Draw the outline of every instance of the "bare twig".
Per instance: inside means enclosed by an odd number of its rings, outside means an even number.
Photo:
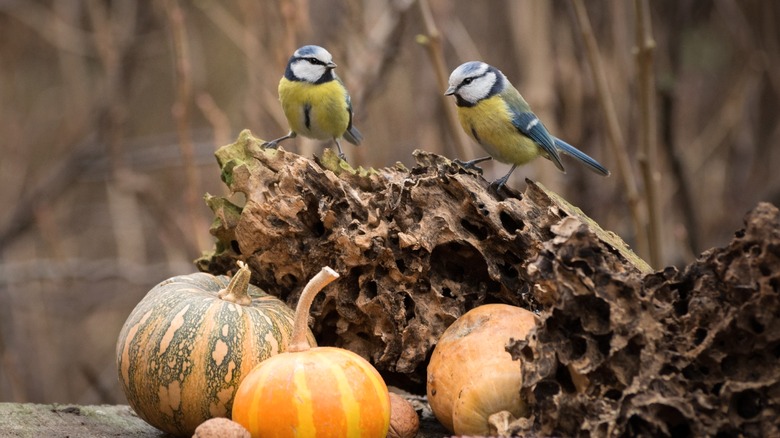
[[[136,4],[123,5],[115,4],[108,6],[103,2],[92,0],[87,3],[90,20],[94,29],[93,40],[97,49],[102,68],[105,94],[101,96],[99,117],[95,120],[98,141],[106,144],[110,153],[111,166],[113,177],[117,179],[120,174],[130,172],[124,157],[126,126],[129,116],[128,99],[133,62],[132,44],[135,42]],[[135,198],[113,180],[109,180],[105,186],[118,259],[123,262],[140,262],[146,259],[146,241],[140,217],[140,209]]]
[[[356,79],[350,82],[350,90],[354,101],[360,102],[361,106],[365,107],[367,103],[380,88],[378,84],[385,78],[389,70],[388,66],[396,56],[400,48],[403,28],[409,8],[413,5],[412,1],[407,0],[400,2],[390,2],[379,18],[367,31],[363,50],[356,54],[356,62],[350,63],[356,66],[353,70],[357,70]]]
[[[245,65],[245,72],[247,80],[247,87],[246,92],[251,96],[258,96],[258,99],[247,99],[243,105],[244,111],[251,126],[260,122],[263,114],[269,115],[282,133],[289,129],[288,123],[284,114],[280,109],[277,87],[272,87],[270,79],[257,74],[265,68],[260,61],[258,54],[262,52],[262,44],[257,37],[260,24],[256,19],[255,10],[247,2],[243,2],[245,15],[241,21],[236,23],[234,31],[240,31],[240,37],[237,41],[239,48],[243,50],[245,55],[242,59]],[[294,44],[287,36],[289,32],[286,28],[284,32],[285,38],[275,37],[272,43],[282,46],[291,54],[289,46]],[[269,137],[274,138],[279,137],[274,134]],[[225,7],[219,6],[220,11]],[[216,4],[219,2],[208,2]]]
[[[102,153],[101,145],[92,138],[76,145],[65,160],[60,161],[51,169],[46,172],[46,177],[26,191],[13,206],[9,214],[10,220],[4,221],[4,225],[0,230],[0,248],[6,248],[17,239],[23,237],[25,231],[34,225],[35,212],[40,206],[53,204],[57,199],[68,191],[79,177]]]
[[[58,50],[57,55],[59,59],[60,70],[68,97],[66,98],[69,103],[69,114],[75,121],[64,125],[70,129],[75,129],[79,131],[89,124],[91,115],[90,108],[91,100],[82,98],[91,94],[91,84],[83,79],[89,76],[89,70],[88,58],[81,56],[76,56],[63,50]],[[83,9],[80,3],[70,2],[54,2],[55,16],[64,17],[59,19],[53,19],[50,26],[37,26],[41,28],[51,27],[57,35],[58,39],[65,40],[69,39],[73,29],[70,23],[78,23],[82,18]],[[73,42],[87,46],[87,39],[79,38]],[[89,47],[82,47],[80,52],[87,52]]]
[[[646,219],[628,153],[619,124],[617,115],[610,92],[606,75],[597,44],[583,0],[572,0],[576,18],[582,34],[588,60],[592,70],[603,116],[607,125],[607,133],[612,151],[617,161],[618,173],[622,180],[634,227],[637,252],[646,257],[649,252],[648,236],[645,229],[646,225]]]
[[[49,8],[37,2],[26,2],[10,7],[3,7],[2,13],[17,20],[36,32],[45,40],[60,51],[81,56],[92,56],[93,52],[87,42],[92,36],[83,30],[74,26]],[[49,23],[49,25],[42,25],[42,23]]]
[[[664,149],[664,154],[669,164],[669,168],[673,182],[668,185],[674,185],[679,193],[679,200],[676,204],[679,209],[685,230],[685,238],[687,242],[687,251],[683,248],[689,259],[694,257],[700,250],[700,229],[697,209],[690,179],[690,174],[685,167],[680,148],[675,146],[676,142],[673,133],[673,97],[668,89],[661,93],[660,100],[662,117],[661,124],[662,140],[660,144]],[[669,196],[674,197],[675,193],[671,192]],[[667,205],[666,201],[662,205]]]
[[[307,0],[278,0],[278,6],[284,21],[282,28],[285,33],[282,46],[285,48],[284,53],[292,53],[300,44],[303,40],[307,39],[311,32],[311,21],[309,15],[310,7]]]
[[[463,158],[469,158],[465,139],[458,121],[454,107],[447,97],[443,95],[443,91],[447,88],[449,74],[445,63],[442,45],[442,39],[441,34],[436,24],[429,4],[427,0],[419,0],[418,2],[422,16],[426,31],[426,35],[418,35],[417,42],[425,47],[433,67],[440,93],[440,97],[445,113],[447,125],[452,136],[456,156]]]
[[[196,104],[213,128],[214,145],[218,147],[230,143],[232,134],[230,120],[223,110],[219,107],[209,93],[204,92],[199,94],[196,99]]]
[[[635,53],[638,73],[639,105],[641,116],[639,125],[640,135],[640,146],[638,160],[644,184],[648,218],[649,263],[653,266],[661,266],[662,245],[661,224],[659,201],[659,180],[657,160],[657,113],[653,53],[655,49],[655,42],[652,35],[651,19],[647,0],[635,0],[636,34],[636,42]]]
[[[507,11],[513,22],[519,24],[511,27],[511,33],[516,53],[515,63],[530,86],[518,87],[547,128],[556,135],[561,136],[557,120],[553,117],[557,91],[555,85],[555,57],[552,44],[554,27],[551,22],[552,6],[550,2],[509,2]],[[544,181],[547,187],[556,190],[561,190],[561,173],[552,166],[541,165],[534,169],[538,178]],[[527,43],[534,40],[532,45]]]
[[[402,44],[403,31],[410,9],[415,3],[411,0],[388,2],[377,20],[368,27],[363,38],[354,39],[355,44],[349,45],[350,71],[354,73],[348,83],[355,111],[355,116],[358,126],[366,113],[362,108],[367,108],[378,91],[382,89],[380,85],[389,74],[392,61],[396,58]],[[360,164],[365,162],[366,148],[357,148],[355,152],[355,163]]]
[[[205,230],[205,222],[198,213],[201,206],[201,200],[199,195],[200,185],[200,178],[194,158],[194,148],[191,133],[190,108],[192,104],[192,80],[189,48],[185,23],[184,13],[176,0],[166,0],[165,9],[172,41],[173,52],[175,59],[176,99],[172,108],[172,113],[175,120],[181,153],[185,172],[186,186],[184,195],[190,224],[192,230]],[[204,234],[196,232],[192,234],[198,248],[204,248],[208,245],[203,238]]]
[[[458,16],[451,15],[443,27],[444,36],[450,43],[457,56],[456,58],[464,61],[469,60],[478,60],[483,58],[473,37],[471,36],[463,22]]]
[[[724,140],[739,127],[744,116],[749,94],[747,90],[754,85],[760,78],[761,71],[752,63],[747,63],[738,74],[737,78],[733,80],[730,89],[724,93],[724,99],[718,106],[718,112],[713,116],[709,118],[709,122],[691,142],[689,149],[693,151],[699,151],[696,156],[689,157],[692,175],[699,175],[706,169],[706,165],[721,151],[725,144]]]
[[[132,172],[120,172],[116,176],[118,182],[122,189],[134,195],[142,206],[151,214],[157,225],[156,229],[162,242],[166,243],[165,248],[172,252],[181,251],[186,254],[177,254],[179,259],[184,259],[198,253],[204,247],[199,245],[191,236],[199,230],[206,230],[205,225],[199,225],[204,228],[191,229],[192,224],[189,216],[177,215],[177,211],[167,208],[167,200],[154,186],[153,180],[146,176]]]
[[[264,83],[260,83],[257,72],[267,69],[266,58],[260,55],[262,46],[257,36],[253,17],[246,18],[246,25],[232,16],[223,4],[219,2],[196,2],[192,5],[202,10],[204,14],[244,54],[242,60],[246,62],[247,82],[247,88],[244,92],[249,96],[257,96],[257,99],[247,99],[245,103],[247,118],[251,123],[256,123],[263,111],[282,129],[287,129],[288,125],[283,113],[279,109],[278,98],[275,93],[276,87],[266,87]]]

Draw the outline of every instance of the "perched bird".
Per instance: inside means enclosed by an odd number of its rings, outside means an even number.
[[[473,61],[462,64],[453,71],[449,79],[449,86],[444,95],[455,95],[458,116],[463,129],[494,158],[505,163],[512,164],[510,171],[503,177],[493,182],[500,189],[518,165],[525,164],[537,157],[542,156],[552,161],[560,171],[565,171],[559,153],[570,155],[586,165],[591,170],[607,177],[610,172],[594,159],[567,143],[551,135],[534,113],[526,101],[500,70],[483,62]],[[466,167],[476,168],[475,164],[492,158],[486,157],[462,163]]]
[[[279,98],[285,115],[290,126],[290,131],[287,135],[266,143],[262,146],[275,149],[281,141],[301,135],[310,138],[324,140],[333,139],[337,145],[340,158],[346,159],[338,139],[342,137],[353,144],[359,145],[363,136],[352,124],[352,107],[350,97],[342,81],[333,71],[336,67],[331,54],[321,46],[307,45],[296,50],[288,62],[285,73],[278,86]]]

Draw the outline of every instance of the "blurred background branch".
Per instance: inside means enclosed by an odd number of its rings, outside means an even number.
[[[184,198],[186,209],[185,217],[188,221],[188,229],[204,229],[207,225],[207,221],[198,212],[201,203],[202,193],[198,192],[201,186],[199,172],[195,164],[194,147],[192,136],[191,108],[193,103],[193,82],[190,50],[184,13],[177,0],[161,0],[169,28],[174,61],[174,79],[176,86],[176,96],[171,109],[176,128],[184,172],[185,185],[184,190]],[[196,248],[204,248],[208,240],[201,238],[203,234],[197,233],[192,236]]]
[[[660,221],[659,192],[660,176],[657,165],[657,123],[656,88],[654,70],[654,58],[655,42],[652,35],[650,11],[647,0],[635,0],[634,5],[636,36],[636,44],[634,49],[637,65],[637,72],[638,104],[640,113],[639,122],[639,151],[637,159],[641,172],[643,184],[645,188],[645,202],[648,213],[647,235],[648,245],[648,256],[650,265],[657,268],[661,266],[662,240],[662,233]]]
[[[605,128],[611,149],[612,154],[617,161],[617,175],[621,181],[633,223],[636,252],[642,257],[647,258],[649,251],[648,235],[646,231],[647,221],[646,205],[642,201],[637,187],[638,183],[631,162],[627,145],[624,139],[613,100],[606,73],[605,68],[587,10],[582,0],[572,0],[575,12],[576,20],[582,34],[584,46],[588,60],[595,82],[600,107],[605,123]]]
[[[273,0],[115,2],[51,0],[0,3],[0,203],[5,206],[0,220],[0,401],[97,403],[121,401],[113,364],[116,335],[131,309],[154,284],[170,276],[195,271],[192,261],[213,244],[207,229],[213,215],[201,200],[204,193],[226,193],[212,153],[247,127],[260,138],[275,138],[289,129],[278,102],[277,86],[291,52],[301,44],[321,44],[331,51],[353,99],[356,123],[366,137],[363,145],[344,149],[353,164],[381,167],[400,162],[412,167],[412,150],[423,149],[465,160],[484,152],[464,136],[454,117],[454,102],[442,96],[450,71],[464,61],[481,59],[502,69],[556,134],[604,163],[615,175],[604,180],[572,165],[564,176],[543,159],[518,169],[509,184],[521,188],[524,178],[539,179],[627,241],[656,268],[686,263],[708,248],[725,243],[741,224],[743,214],[760,200],[780,201],[780,3],[725,0],[666,0],[600,3],[577,0],[472,2],[467,0]],[[310,156],[329,145],[295,138],[283,147]],[[492,180],[506,172],[507,165],[485,162],[485,179]]]
[[[452,104],[451,99],[443,94],[448,87],[448,80],[452,68],[447,67],[444,55],[442,36],[434,18],[429,2],[425,0],[418,0],[419,10],[424,24],[425,32],[417,36],[416,41],[426,49],[437,85],[437,90],[441,91],[439,97],[443,110],[448,130],[451,134],[452,148],[444,149],[455,154],[455,158],[469,160],[474,158],[467,151],[466,142],[467,140],[460,127],[455,108]]]

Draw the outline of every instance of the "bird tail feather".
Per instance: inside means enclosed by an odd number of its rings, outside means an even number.
[[[596,173],[606,176],[610,175],[610,172],[602,165],[597,161],[573,146],[557,138],[554,138],[554,142],[557,149],[564,153],[573,157],[585,164],[588,168]]]
[[[350,126],[344,134],[343,136],[345,140],[346,140],[352,144],[356,145],[360,145],[363,138],[362,134],[354,126]]]

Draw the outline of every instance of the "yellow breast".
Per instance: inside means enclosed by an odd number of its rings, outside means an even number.
[[[292,131],[307,137],[324,140],[342,137],[347,128],[349,121],[349,114],[346,99],[346,90],[340,82],[335,80],[320,84],[313,84],[303,81],[291,81],[282,77],[278,90],[283,110]]]
[[[463,129],[492,156],[499,161],[506,163],[522,165],[532,160],[540,155],[540,148],[529,138],[521,134],[512,123],[511,113],[504,100],[497,95],[483,100],[471,107],[458,107],[458,116]]]

